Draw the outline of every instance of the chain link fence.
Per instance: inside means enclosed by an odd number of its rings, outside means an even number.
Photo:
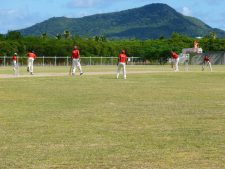
[[[69,56],[63,57],[58,56],[50,57],[43,56],[41,57],[37,57],[35,60],[34,64],[37,66],[67,66],[71,64],[71,60]],[[82,65],[116,65],[118,60],[118,57],[81,57],[81,61]],[[7,66],[12,65],[12,57],[6,56],[0,56],[0,66]],[[138,57],[129,57],[128,62],[128,64],[144,64],[144,62],[142,58]],[[27,65],[27,57],[22,57],[18,56],[17,59],[17,61],[21,66],[26,65]]]
[[[193,65],[197,64],[195,65],[201,64],[203,63],[203,59],[205,55],[209,56],[211,63],[215,65],[225,65],[225,52],[221,51],[222,52],[208,52],[192,56],[191,59],[191,64],[195,64]]]

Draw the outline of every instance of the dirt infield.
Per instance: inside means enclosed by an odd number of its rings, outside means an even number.
[[[33,75],[25,74],[21,74],[17,75],[11,74],[0,74],[0,79],[9,78],[18,78],[35,77],[58,77],[69,76],[69,74],[67,73],[37,73]],[[115,75],[116,77],[116,72],[85,72],[83,76],[98,75]],[[128,74],[143,74],[154,73],[165,72],[163,71],[130,71],[126,74],[130,75]],[[77,75],[79,76],[78,73]]]

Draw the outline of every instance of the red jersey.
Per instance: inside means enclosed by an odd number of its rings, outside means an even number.
[[[177,53],[173,52],[172,53],[172,57],[173,59],[177,59],[179,56]]]
[[[17,56],[15,55],[13,55],[12,58],[13,61],[16,61],[17,60]]]
[[[80,55],[79,54],[79,50],[78,49],[74,49],[72,52],[71,58],[74,59],[79,59]]]
[[[204,56],[204,61],[207,62],[209,61],[209,57],[208,56]]]
[[[30,51],[27,55],[29,59],[30,58],[36,59],[36,54],[35,54],[31,52]]]
[[[118,56],[119,62],[124,63],[126,63],[127,57],[126,55],[121,53],[120,55],[119,53],[119,58]]]

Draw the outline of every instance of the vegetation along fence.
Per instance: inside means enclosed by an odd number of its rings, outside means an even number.
[[[60,56],[56,56],[52,57],[48,56],[40,56],[42,57],[37,57],[37,58],[34,63],[35,65],[40,66],[67,66],[71,64],[71,60],[69,56],[64,57]],[[220,51],[222,52],[209,52],[202,54],[192,55],[189,63],[195,65],[202,64],[204,54],[209,56],[212,63],[212,64],[219,65],[225,65],[225,52]],[[91,57],[81,57],[81,64],[84,65],[116,65],[119,58],[115,57],[93,57],[89,56]],[[150,62],[140,57],[129,57],[128,62],[128,64],[134,65],[153,64],[164,64],[168,62],[168,58],[161,63],[160,60],[157,62]],[[0,66],[7,66],[12,65],[12,57],[6,56],[0,56]],[[24,66],[22,65],[27,65],[27,57],[17,57],[19,65]]]

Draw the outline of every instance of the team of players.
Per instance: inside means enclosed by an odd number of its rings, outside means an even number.
[[[80,73],[80,75],[83,75],[82,66],[81,68],[80,59],[80,52],[77,46],[75,45],[73,51],[72,49],[71,58],[72,62],[71,64],[71,68],[70,75],[75,76],[76,74],[76,69],[78,69]],[[123,73],[123,78],[126,79],[126,66],[128,58],[125,50],[121,50],[121,52],[118,57],[118,60],[116,78],[118,79],[120,74],[121,68]],[[27,64],[27,70],[32,76],[33,74],[33,65],[34,61],[36,58],[37,57],[34,51],[31,51],[27,53],[27,59],[28,57]],[[171,51],[172,61],[172,69],[173,67],[175,72],[179,71],[178,64],[179,66],[179,55],[175,52]],[[207,65],[210,69],[211,72],[212,70],[212,68],[210,59],[206,54],[203,59],[202,70],[202,71],[206,69],[205,68]],[[13,67],[13,71],[18,73],[18,72],[17,53],[14,53],[13,57],[12,55]],[[185,62],[188,62],[189,60],[188,55],[185,55]],[[197,45],[195,41],[195,47],[197,47],[198,43]]]
[[[80,75],[83,75],[82,66],[81,68],[80,59],[80,52],[77,46],[75,44],[73,51],[72,49],[71,58],[72,63],[71,64],[71,68],[70,75],[75,76],[76,74],[76,69],[78,69],[80,73]],[[117,78],[118,80],[121,68],[123,69],[123,78],[126,79],[126,65],[128,57],[127,56],[125,52],[125,50],[122,50],[118,57],[118,65],[117,74]],[[31,51],[27,53],[27,72],[31,73],[30,74],[30,75],[34,75],[33,70],[33,65],[34,61],[36,58],[37,57],[34,51]],[[12,55],[13,66],[13,70],[15,73],[16,75],[18,72],[18,68],[17,53],[14,53],[13,57]]]
[[[171,60],[172,68],[173,68],[175,72],[179,71],[179,66],[178,68],[179,63],[179,59],[180,59],[178,54],[175,52],[171,51]],[[209,67],[210,71],[212,71],[211,61],[210,60],[209,56],[205,55],[203,56],[202,71],[204,71],[206,66]],[[186,71],[188,71],[189,55],[188,53],[183,53],[185,68]],[[194,41],[194,46],[193,50],[192,48],[193,52],[198,53],[199,43],[196,41]]]

